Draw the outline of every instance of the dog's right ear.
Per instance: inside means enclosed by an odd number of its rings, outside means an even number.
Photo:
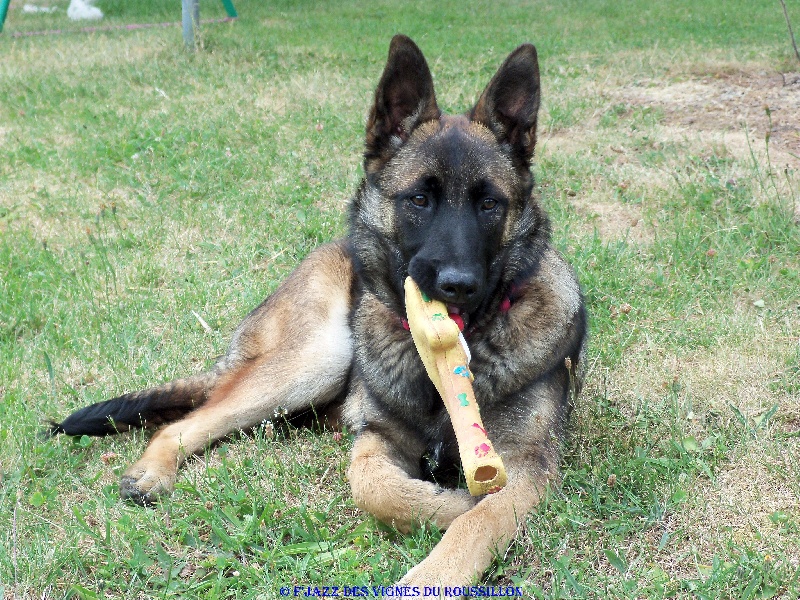
[[[518,164],[527,169],[534,152],[536,141],[537,115],[540,103],[540,78],[537,52],[532,44],[523,44],[510,54],[487,86],[470,115],[473,120],[482,123],[492,131],[500,142],[511,149],[512,156]]]
[[[439,119],[440,111],[436,101],[432,77],[426,61],[421,51],[413,41],[406,36],[397,34],[391,41],[387,63],[380,81],[375,92],[375,101],[367,121],[366,136],[365,166],[367,172],[372,172],[387,162],[396,151],[408,138],[413,130],[422,122]]]

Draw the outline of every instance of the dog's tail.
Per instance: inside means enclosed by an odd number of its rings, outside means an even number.
[[[80,435],[101,436],[123,432],[135,428],[151,428],[180,419],[188,413],[205,403],[208,393],[219,377],[216,369],[140,391],[128,393],[115,398],[85,407],[73,413],[61,422],[51,422],[49,428],[44,432],[48,437],[62,433],[73,436]]]

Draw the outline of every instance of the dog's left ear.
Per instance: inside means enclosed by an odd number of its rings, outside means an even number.
[[[384,164],[408,138],[414,129],[423,122],[438,119],[441,114],[436,101],[432,77],[426,61],[421,51],[411,39],[403,35],[395,35],[391,42],[386,66],[375,92],[375,102],[371,110],[367,123],[365,158],[368,172],[376,160]]]
[[[487,126],[495,135],[502,144],[508,144],[511,148],[513,156],[525,167],[529,166],[536,144],[537,115],[540,103],[540,79],[537,52],[532,44],[524,44],[511,53],[493,77],[470,114],[470,118]]]

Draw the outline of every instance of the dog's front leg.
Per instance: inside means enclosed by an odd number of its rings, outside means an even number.
[[[403,448],[397,448],[392,441],[375,431],[367,429],[359,435],[353,447],[352,460],[348,473],[354,500],[360,508],[372,514],[380,520],[404,532],[409,532],[414,525],[430,522],[443,529],[449,526],[458,517],[473,508],[475,501],[466,490],[447,489],[419,479],[419,459],[422,455],[423,447],[414,448],[414,442],[408,441]]]
[[[427,558],[409,571],[401,581],[400,585],[449,587],[467,586],[475,582],[490,565],[495,556],[502,554],[515,537],[519,527],[525,520],[527,514],[540,502],[555,471],[555,461],[550,473],[533,466],[532,464],[507,464],[509,481],[505,488],[496,493],[486,496],[472,509],[453,520],[441,540]]]

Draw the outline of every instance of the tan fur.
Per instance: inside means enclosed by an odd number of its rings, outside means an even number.
[[[178,468],[187,457],[201,451],[210,443],[238,430],[250,428],[271,417],[279,409],[293,410],[307,404],[309,397],[323,404],[342,392],[346,383],[345,374],[352,357],[352,346],[347,321],[351,303],[352,265],[342,243],[321,246],[289,277],[275,294],[244,321],[235,334],[232,348],[223,366],[225,370],[213,388],[207,392],[208,401],[185,418],[157,431],[140,459],[125,471],[122,481],[122,494],[147,500],[172,490]]]

